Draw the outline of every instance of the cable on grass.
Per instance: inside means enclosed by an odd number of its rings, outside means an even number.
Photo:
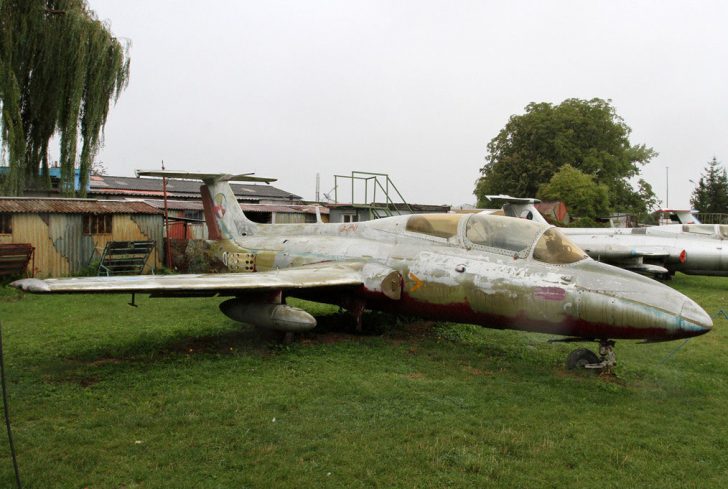
[[[17,462],[15,449],[12,435],[9,412],[7,394],[5,375],[4,358],[2,340],[2,321],[0,321],[0,382],[2,391],[2,395],[4,412],[4,416],[11,454],[13,464],[16,483],[18,489],[22,489],[19,471]]]

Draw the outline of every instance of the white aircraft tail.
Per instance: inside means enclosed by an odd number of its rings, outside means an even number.
[[[232,175],[226,174],[215,174],[158,170],[148,171],[136,170],[137,177],[148,176],[201,180],[203,184],[200,189],[205,217],[208,227],[209,238],[213,240],[226,239],[232,239],[242,236],[255,234],[257,224],[247,218],[240,207],[230,185],[230,181],[241,181],[270,183],[277,180],[272,178],[256,177],[251,174]]]
[[[545,224],[549,224],[546,220],[536,208],[534,204],[540,202],[540,199],[530,198],[519,198],[506,195],[487,195],[486,198],[495,202],[503,202],[502,208],[506,216],[513,217],[522,218]]]

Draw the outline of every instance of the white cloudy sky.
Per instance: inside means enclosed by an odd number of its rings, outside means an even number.
[[[668,166],[670,207],[687,207],[692,185],[712,156],[728,164],[728,1],[393,1],[295,0],[238,1],[88,0],[91,7],[119,38],[131,39],[132,79],[108,118],[105,146],[98,157],[114,175],[131,175],[135,168],[158,168],[162,159],[170,169],[247,172],[280,178],[276,186],[313,199],[316,173],[320,173],[322,192],[333,188],[333,175],[358,170],[389,173],[409,202],[461,204],[474,201],[472,191],[484,159],[486,145],[512,116],[532,101],[557,103],[569,97],[610,99],[632,130],[632,143],[645,143],[661,153],[642,172],[664,202]]]

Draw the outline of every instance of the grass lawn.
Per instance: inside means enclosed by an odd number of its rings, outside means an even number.
[[[332,307],[308,303],[303,306],[319,317],[323,331],[290,346],[279,346],[263,333],[231,321],[216,310],[221,299],[137,299],[139,308],[128,307],[126,296],[32,296],[5,289],[0,297],[12,419],[22,479],[26,488],[212,488],[391,487],[728,488],[728,279],[678,276],[671,284],[700,303],[715,319],[715,331],[685,343],[642,344],[617,342],[617,377],[599,377],[567,373],[562,364],[569,351],[581,345],[547,344],[548,336],[445,323],[405,322],[373,313],[364,318],[380,332],[360,337],[347,332],[348,320]],[[4,433],[0,438],[0,488],[13,487],[12,466]]]

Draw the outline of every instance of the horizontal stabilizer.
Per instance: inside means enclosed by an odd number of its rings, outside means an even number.
[[[278,180],[274,178],[260,177],[253,176],[255,173],[250,173],[235,175],[177,171],[171,170],[136,170],[136,177],[144,176],[174,178],[200,180],[207,184],[229,181],[250,182],[258,182],[269,183]]]
[[[512,203],[519,204],[532,204],[542,202],[538,199],[532,198],[524,198],[514,197],[507,195],[500,194],[498,195],[488,195],[484,196],[491,201],[496,201]]]

